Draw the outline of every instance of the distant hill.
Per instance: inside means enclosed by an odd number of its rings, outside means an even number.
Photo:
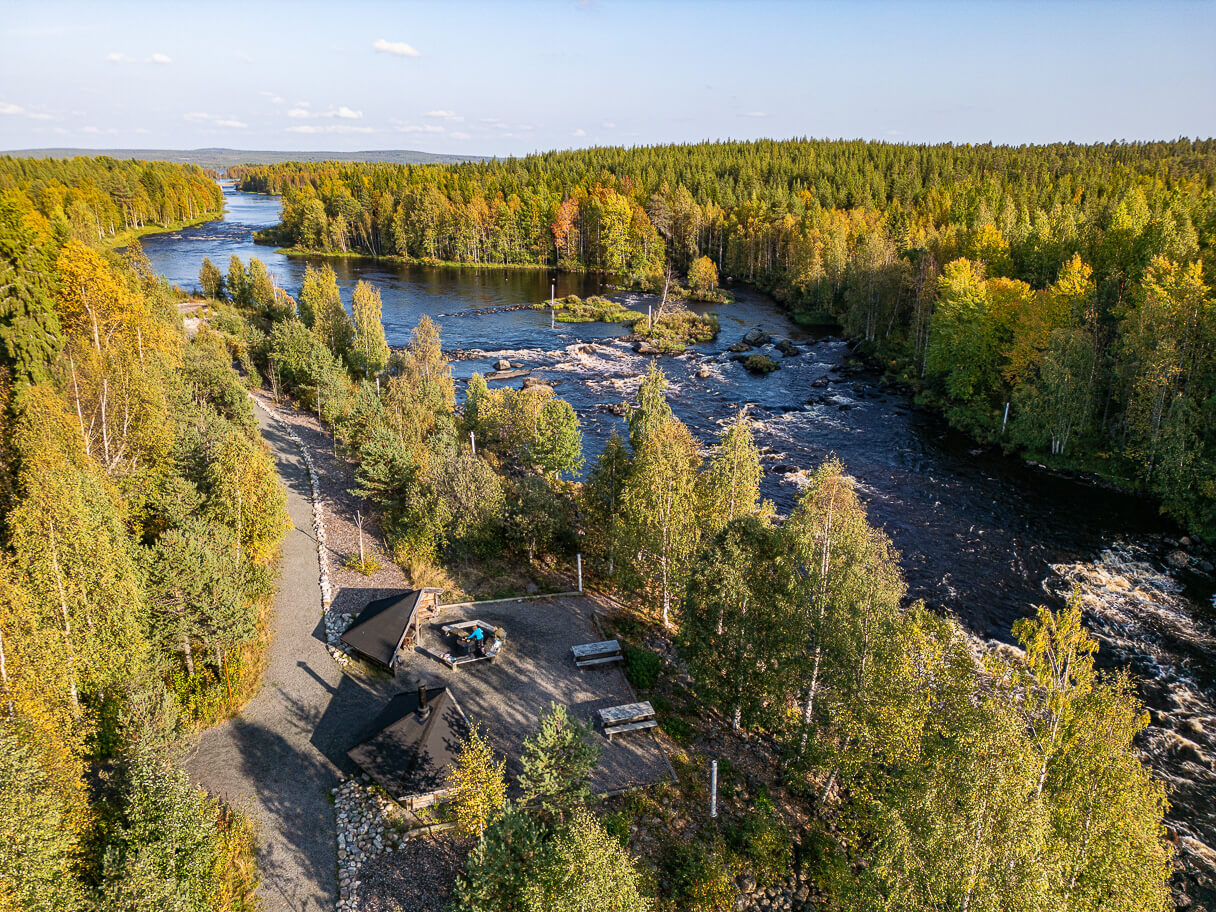
[[[273,164],[290,161],[311,162],[329,161],[386,162],[407,164],[452,163],[484,160],[485,156],[438,154],[409,150],[381,150],[352,152],[250,151],[221,148],[208,148],[189,150],[42,148],[4,151],[0,155],[31,158],[69,158],[79,156],[106,156],[118,159],[129,159],[178,163],[191,163],[207,168],[221,170],[234,165],[255,164]]]

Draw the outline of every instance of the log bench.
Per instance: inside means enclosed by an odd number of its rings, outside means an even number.
[[[614,640],[572,646],[572,651],[575,665],[580,668],[596,665],[622,661],[623,656],[619,642]]]
[[[613,735],[652,728],[658,725],[652,705],[648,701],[605,708],[598,711],[603,733],[610,741]]]

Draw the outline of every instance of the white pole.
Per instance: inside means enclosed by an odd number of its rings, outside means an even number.
[[[1004,434],[1008,418],[1010,407],[1010,402],[1007,401],[1004,409],[1004,413],[1002,425],[1002,434]]]
[[[648,303],[646,306],[646,328],[650,330],[651,324],[651,308]]]
[[[475,433],[472,431],[469,432],[472,455],[476,455]]]
[[[710,814],[711,818],[717,818],[717,793],[718,771],[718,761],[714,759],[711,763],[711,793]]]
[[[581,552],[576,555],[578,592],[583,592],[583,578],[582,567]]]

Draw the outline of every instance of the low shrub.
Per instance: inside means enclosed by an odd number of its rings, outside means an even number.
[[[378,571],[381,566],[379,562],[376,558],[367,556],[361,558],[356,554],[351,554],[346,559],[344,564],[347,569],[360,573],[365,576],[370,576]]]
[[[760,885],[766,886],[777,881],[788,872],[793,854],[792,838],[788,828],[762,789],[755,799],[753,809],[735,824],[726,828],[725,833],[729,844],[744,868],[752,872]]]
[[[663,661],[658,655],[648,650],[626,645],[623,651],[626,675],[635,688],[642,690],[649,690],[653,688],[662,669]]]
[[[671,897],[675,902],[675,907],[688,912],[734,912],[737,890],[724,860],[713,845],[699,842],[681,841],[669,846],[663,856],[662,864],[671,881]]]

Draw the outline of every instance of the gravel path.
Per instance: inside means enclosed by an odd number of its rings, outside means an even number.
[[[281,427],[256,408],[263,438],[274,456],[287,492],[287,507],[293,527],[283,542],[269,659],[261,689],[238,717],[204,732],[185,764],[190,775],[209,792],[249,811],[259,827],[262,881],[260,890],[267,912],[332,912],[336,901],[336,834],[334,814],[327,793],[351,767],[344,754],[389,695],[372,682],[362,683],[341,672],[326,651],[322,621],[317,549],[313,535],[309,477],[299,450]]]

